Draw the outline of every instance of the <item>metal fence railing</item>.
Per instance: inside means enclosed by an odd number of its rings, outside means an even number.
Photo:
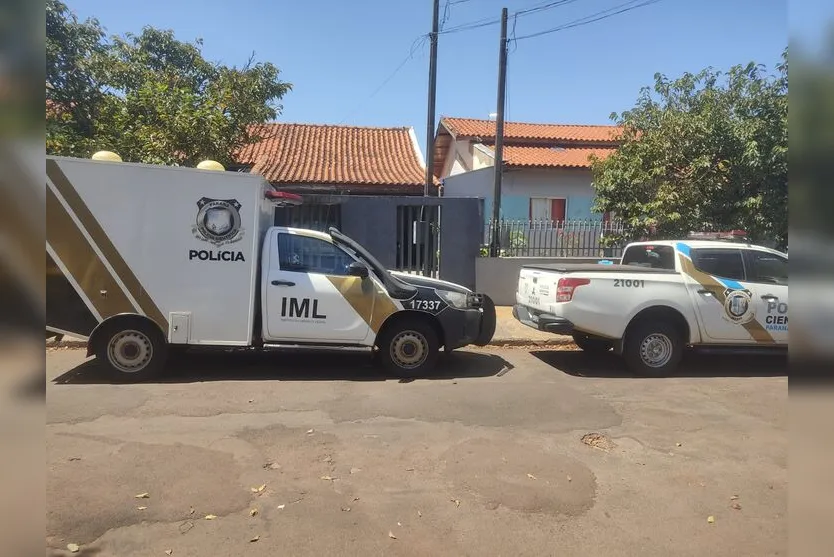
[[[605,247],[601,241],[605,237],[624,234],[623,223],[619,221],[579,220],[554,221],[550,220],[502,220],[496,221],[490,220],[485,226],[481,255],[489,257],[493,239],[497,237],[499,248],[498,257],[620,257],[623,246]]]

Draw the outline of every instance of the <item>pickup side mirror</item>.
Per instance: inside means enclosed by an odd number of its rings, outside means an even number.
[[[364,264],[357,262],[352,262],[348,267],[348,274],[351,276],[357,276],[363,279],[368,278],[369,274],[369,270]]]

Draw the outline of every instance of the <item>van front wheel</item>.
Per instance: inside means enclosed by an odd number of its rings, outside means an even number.
[[[388,328],[381,334],[377,345],[379,349],[379,356],[384,367],[394,376],[404,378],[417,377],[430,371],[435,367],[439,353],[439,342],[436,332],[429,324],[418,320],[404,321]]]

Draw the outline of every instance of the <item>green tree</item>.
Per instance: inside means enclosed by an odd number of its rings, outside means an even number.
[[[642,89],[635,108],[611,117],[623,128],[622,146],[605,160],[593,160],[592,168],[596,192],[594,208],[598,212],[611,211],[626,224],[626,236],[678,237],[693,231],[744,229],[752,240],[771,242],[784,247],[788,236],[787,213],[788,202],[787,183],[787,48],[775,75],[769,75],[762,65],[733,66],[725,75],[710,68],[695,74],[686,73],[675,81],[656,73],[653,93],[648,87]]]
[[[55,127],[47,135],[48,152],[87,157],[99,149],[115,150],[125,161],[192,166],[204,159],[213,159],[227,165],[233,162],[233,155],[241,146],[259,139],[251,134],[252,125],[276,118],[283,107],[277,103],[292,87],[279,78],[279,68],[268,62],[254,63],[251,58],[241,69],[207,61],[201,54],[202,40],[191,43],[177,40],[172,31],[144,27],[139,35],[129,34],[103,42],[103,33],[96,36],[97,22],[91,20],[80,25],[64,8],[55,10],[55,32],[49,36],[59,52],[69,52],[71,63],[57,64],[56,75],[70,74],[84,81],[76,88],[64,93],[62,80],[52,87],[63,91],[55,104],[66,124],[63,128]],[[66,106],[90,117],[85,120],[67,117]],[[58,6],[58,0],[48,0]],[[79,88],[84,94],[74,93]]]
[[[83,152],[94,133],[93,125],[102,96],[92,67],[96,59],[104,50],[103,39],[104,33],[97,20],[91,18],[81,23],[61,0],[46,0],[46,40],[45,44],[46,62],[46,137],[47,152],[62,155],[70,155]]]

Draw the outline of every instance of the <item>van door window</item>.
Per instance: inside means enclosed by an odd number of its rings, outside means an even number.
[[[278,239],[279,263],[281,270],[297,272],[314,273],[329,275],[344,276],[348,275],[348,266],[355,261],[345,252],[333,244],[320,239],[296,234],[280,233]]]

